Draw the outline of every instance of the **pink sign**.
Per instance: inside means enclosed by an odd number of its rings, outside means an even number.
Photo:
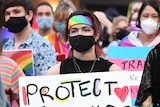
[[[144,68],[145,61],[148,53],[152,48],[153,47],[126,47],[114,46],[110,46],[108,49],[108,60],[118,65],[123,69],[121,70],[125,70],[130,71],[130,85],[131,95],[132,107],[137,107],[134,105],[137,95],[137,91],[138,93],[139,86],[141,79],[142,72]]]
[[[118,65],[124,70],[133,71],[142,71],[144,67],[145,59],[127,59],[113,58],[109,58],[110,61],[117,64]]]

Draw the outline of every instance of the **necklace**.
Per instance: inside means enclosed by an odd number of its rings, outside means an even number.
[[[80,68],[74,56],[73,58],[73,62],[74,66],[78,72],[83,73]],[[92,72],[93,70],[97,59],[95,59],[91,67],[91,68],[88,73]]]

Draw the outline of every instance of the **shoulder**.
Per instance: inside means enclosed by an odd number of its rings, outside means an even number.
[[[37,53],[41,53],[51,55],[56,54],[55,49],[51,43],[46,39],[40,35],[36,32],[34,30],[33,35],[33,37],[31,43],[29,44],[31,44],[33,49],[38,50]]]
[[[148,57],[160,57],[160,43],[158,44],[148,53]]]
[[[17,72],[21,72],[22,73],[23,72],[19,65],[13,60],[11,58],[4,56],[0,56],[0,70],[2,67],[6,70]]]
[[[8,50],[8,49],[12,49],[14,42],[13,38],[11,38],[7,40],[3,45],[3,49]]]
[[[158,53],[156,52],[160,53],[160,43],[159,43],[148,53]]]
[[[118,46],[120,42],[118,39],[117,41],[113,41],[108,45],[111,46]]]
[[[33,43],[36,43],[38,45],[51,45],[51,43],[46,39],[39,34],[35,31],[33,29],[33,34],[32,32],[33,36]]]
[[[156,45],[155,48],[152,49],[156,49],[160,48],[160,43]]]
[[[130,46],[128,47],[132,46],[131,47],[136,45],[133,44],[135,40],[136,42],[137,40],[138,31],[133,31],[131,32],[127,35],[127,36],[123,38],[119,45],[122,46]]]
[[[109,71],[121,71],[122,70],[121,67],[115,64],[112,64],[109,69]]]
[[[72,64],[72,58],[68,58],[64,60],[51,67],[47,72],[46,75],[55,75],[60,74],[64,71],[66,71],[68,67],[72,66],[71,62]]]
[[[104,66],[108,68],[110,68],[110,67],[113,63],[108,60],[107,60],[103,58],[99,58],[100,63],[101,61],[102,66]]]
[[[15,61],[8,57],[4,56],[0,56],[0,63],[7,64],[17,65],[17,63]]]
[[[127,36],[123,38],[119,44],[121,46],[128,46],[126,45],[130,43],[130,42],[128,38],[128,36]]]
[[[104,66],[108,68],[110,72],[111,71],[120,71],[121,69],[119,66],[113,63],[108,60],[101,58],[100,59],[100,60],[103,65]]]
[[[72,65],[73,64],[71,64],[73,59],[72,58],[68,58],[62,61],[61,62],[60,71],[62,71],[66,70],[66,68]]]
[[[60,74],[60,70],[61,62],[58,63],[50,68],[47,72],[46,75],[55,75]]]
[[[101,57],[99,59],[100,62],[107,63],[113,63],[108,60]]]

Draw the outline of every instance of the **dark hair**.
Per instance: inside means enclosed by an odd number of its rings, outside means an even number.
[[[29,11],[32,11],[34,14],[35,10],[32,2],[32,0],[5,0],[2,7],[2,14],[4,15],[6,9],[10,7],[19,6],[23,6],[27,14],[29,14]],[[30,22],[32,26],[33,19],[33,17],[31,21]]]
[[[74,16],[79,15],[87,16],[88,17],[92,20],[93,24],[92,29],[93,27],[94,33],[96,36],[98,33],[100,37],[101,31],[101,24],[97,17],[91,12],[90,12],[86,10],[78,10],[72,13],[71,14],[67,20],[66,25],[66,36],[65,34],[66,38],[67,41],[69,37],[68,33],[69,35],[68,27],[69,19]],[[99,42],[96,42],[96,54],[99,56],[104,56],[104,55],[100,46],[99,47]]]
[[[146,0],[148,1],[144,1],[139,11],[138,16],[138,20],[137,18],[138,24],[137,22],[137,27],[141,28],[140,23],[140,18],[143,11],[146,6],[150,6],[153,7],[158,14],[160,18],[160,2],[157,0]]]
[[[36,11],[37,13],[37,8],[41,6],[45,5],[50,7],[53,13],[54,13],[53,8],[50,3],[46,2],[43,2],[39,3],[36,7]]]
[[[106,9],[105,12],[107,18],[112,22],[113,22],[114,17],[116,17],[120,15],[120,14],[116,7],[110,7]]]

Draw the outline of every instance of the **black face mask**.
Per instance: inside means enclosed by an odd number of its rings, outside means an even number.
[[[95,40],[93,36],[89,36],[77,35],[78,36],[70,37],[69,40],[70,44],[72,47],[74,49],[79,52],[84,52],[88,50],[94,45],[95,45]]]
[[[121,40],[130,33],[128,32],[130,31],[123,29],[122,29],[117,33],[116,34],[116,38]]]
[[[21,17],[10,17],[10,18],[4,25],[4,27],[8,28],[9,31],[15,33],[17,33],[23,30],[26,26],[28,24],[26,20],[25,16]]]

